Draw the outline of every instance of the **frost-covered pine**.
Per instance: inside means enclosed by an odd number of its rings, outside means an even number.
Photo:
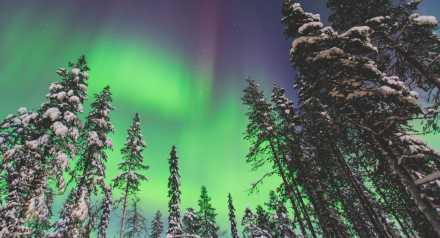
[[[391,12],[392,0],[364,0],[360,1],[342,0],[328,0],[327,3],[328,8],[330,9],[332,13],[329,17],[329,21],[332,23],[332,27],[337,30],[347,30],[352,27],[358,25],[364,25],[367,20],[372,18],[389,15]]]
[[[283,203],[279,202],[277,206],[276,212],[273,216],[273,219],[275,223],[275,230],[277,231],[278,235],[277,237],[282,238],[286,238],[295,237],[294,227],[292,227],[292,222],[289,217],[287,208],[285,207]]]
[[[228,195],[228,208],[229,214],[228,212],[230,225],[231,237],[234,238],[239,238],[238,233],[238,231],[236,221],[235,209],[233,203],[232,197],[230,193]]]
[[[216,214],[215,210],[212,206],[211,201],[211,199],[208,194],[205,186],[202,186],[201,191],[200,198],[198,202],[199,208],[198,212],[197,213],[200,219],[200,227],[199,234],[201,237],[212,238],[217,238],[218,236],[218,232],[219,228],[217,224],[215,219],[217,214]]]
[[[290,7],[291,13],[286,19],[289,37],[294,37],[291,49],[291,61],[300,72],[297,85],[303,112],[309,127],[309,132],[305,134],[313,144],[326,145],[318,142],[331,137],[330,144],[337,143],[333,147],[333,153],[340,153],[337,144],[343,146],[346,154],[357,154],[361,151],[376,156],[379,167],[387,166],[386,170],[376,171],[397,177],[395,186],[403,186],[407,194],[414,202],[413,213],[422,213],[422,223],[428,223],[434,232],[431,236],[438,236],[440,232],[440,217],[437,203],[425,195],[424,186],[419,184],[420,179],[427,179],[437,171],[435,163],[437,155],[426,153],[418,157],[411,156],[411,146],[399,139],[397,135],[406,135],[413,129],[412,121],[424,115],[417,93],[412,91],[405,78],[391,75],[389,71],[381,71],[382,62],[373,57],[380,51],[374,44],[371,35],[375,33],[374,28],[367,26],[355,26],[341,33],[335,31],[330,27],[324,27],[317,24],[304,30],[305,25],[311,22],[319,22],[318,18],[304,11],[299,4],[292,3]],[[387,233],[391,236],[390,224],[384,216],[368,203],[368,196],[360,197],[379,234]],[[433,26],[433,18],[423,18],[418,23]],[[353,182],[353,177],[348,177],[357,194],[362,194],[362,190],[356,187],[358,182]],[[406,158],[412,158],[411,165],[405,163]],[[360,155],[353,159],[363,159]],[[343,155],[334,157],[339,160]],[[350,171],[343,165],[344,170]],[[357,145],[363,145],[360,149]],[[421,88],[421,84],[416,84]]]
[[[185,235],[198,235],[201,227],[201,219],[196,211],[192,208],[188,208],[182,218],[183,231]]]
[[[128,133],[125,145],[122,149],[121,152],[123,156],[123,161],[118,164],[119,175],[113,180],[114,186],[122,191],[122,197],[120,198],[122,202],[122,210],[120,220],[120,238],[122,238],[124,234],[126,215],[126,213],[129,197],[135,195],[139,190],[140,183],[147,180],[147,177],[143,174],[149,167],[144,164],[144,158],[142,154],[146,146],[141,130],[141,124],[139,114],[135,113],[132,124],[128,130]]]
[[[2,154],[2,170],[7,179],[8,187],[8,203],[0,209],[0,234],[11,234],[15,236],[21,236],[33,231],[23,226],[27,219],[26,214],[38,214],[32,218],[37,218],[41,221],[36,220],[32,223],[46,222],[48,218],[51,206],[43,201],[48,201],[42,197],[47,190],[47,183],[48,179],[54,179],[60,189],[64,189],[63,175],[68,164],[68,158],[75,156],[75,143],[78,138],[78,131],[82,125],[76,115],[82,111],[82,104],[86,96],[88,73],[88,68],[84,57],[82,57],[74,64],[69,64],[69,69],[60,68],[56,73],[61,77],[61,81],[50,85],[47,100],[36,112],[31,112],[22,107],[17,114],[9,116],[0,124],[0,150]],[[31,204],[41,204],[37,206],[28,206]]]
[[[163,223],[161,219],[162,219],[162,215],[160,211],[157,211],[151,223],[150,234],[149,238],[160,238],[163,231]]]
[[[246,208],[244,212],[244,215],[242,219],[243,234],[243,238],[272,238],[271,234],[268,231],[258,227],[257,222],[257,218],[254,214],[251,209],[247,208]]]
[[[128,212],[125,233],[124,232],[124,237],[131,238],[138,238],[147,236],[146,231],[146,220],[144,216],[142,214],[138,207],[139,199],[135,199],[132,203],[131,211],[130,209]]]
[[[180,210],[181,195],[180,186],[180,182],[181,180],[179,171],[178,158],[176,152],[176,147],[172,145],[171,153],[170,151],[169,166],[170,174],[168,182],[168,199],[169,197],[168,210],[169,214],[168,219],[168,229],[166,235],[167,238],[172,238],[177,235],[182,235],[183,231],[182,230]]]
[[[110,186],[105,182],[103,178],[99,178],[97,182],[104,193],[101,206],[100,209],[100,218],[99,223],[97,228],[98,232],[97,237],[100,238],[106,238],[107,236],[107,230],[110,220],[110,215],[112,208],[112,191]]]
[[[104,196],[103,208],[99,232],[99,237],[105,237],[105,232],[101,231],[107,227],[111,202],[111,188],[104,182],[105,172],[105,164],[107,160],[106,150],[112,148],[108,134],[113,131],[113,127],[110,121],[110,113],[113,108],[111,104],[112,101],[110,87],[105,87],[100,93],[95,95],[95,100],[91,105],[91,110],[88,115],[86,121],[81,137],[82,139],[82,147],[81,156],[77,163],[74,171],[72,175],[76,183],[61,213],[60,219],[57,223],[55,231],[50,237],[69,236],[75,234],[82,234],[90,232],[92,230],[86,229],[87,225],[94,216],[95,211],[92,212],[91,203],[95,202],[92,196],[99,198],[102,192]]]

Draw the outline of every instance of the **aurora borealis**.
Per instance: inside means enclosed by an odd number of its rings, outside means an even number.
[[[281,1],[193,0],[181,1],[173,0],[151,1],[130,0],[126,1],[48,0],[0,0],[0,116],[4,117],[21,106],[36,108],[44,99],[48,84],[56,80],[55,69],[85,53],[91,68],[89,96],[108,85],[112,88],[115,110],[111,117],[116,128],[113,138],[115,149],[111,152],[108,167],[108,176],[113,178],[120,155],[119,150],[123,143],[133,114],[139,112],[143,121],[143,131],[148,147],[145,153],[146,163],[151,167],[147,175],[151,180],[142,185],[140,196],[143,211],[151,217],[157,208],[166,214],[168,165],[167,160],[171,145],[175,144],[180,158],[182,181],[182,208],[196,207],[201,185],[206,185],[219,215],[217,219],[223,230],[227,229],[226,223],[228,191],[232,194],[239,216],[245,207],[263,203],[267,198],[267,189],[263,187],[259,194],[248,195],[249,184],[259,176],[244,162],[248,146],[242,139],[246,121],[240,99],[246,76],[263,83],[268,89],[273,81],[290,90],[294,73],[288,62],[288,52],[289,42],[283,37],[280,8]],[[435,0],[426,0],[422,7],[426,14],[438,14],[440,3]],[[306,0],[305,5],[308,10],[319,11],[325,16],[323,0]]]

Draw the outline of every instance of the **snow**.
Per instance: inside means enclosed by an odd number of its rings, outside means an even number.
[[[381,86],[378,90],[381,95],[385,97],[386,97],[398,94],[398,93],[399,92],[394,89],[388,86],[384,85],[385,86]]]
[[[63,86],[57,83],[52,83],[51,85],[50,83],[49,89],[50,91],[54,91],[59,90],[63,88]]]
[[[85,72],[82,72],[83,77],[86,79],[88,79],[88,75],[89,76],[87,71],[83,71]]]
[[[61,113],[60,112],[58,108],[53,107],[48,109],[47,109],[45,113],[43,114],[43,118],[48,118],[52,121],[54,121],[58,119]]]
[[[61,165],[61,168],[64,169],[67,167],[68,163],[68,158],[66,154],[62,152],[59,152],[56,157],[56,162],[57,160],[58,165]]]
[[[68,129],[64,124],[58,121],[56,122],[52,125],[52,129],[54,130],[55,135],[62,137],[65,137],[67,135]]]
[[[36,140],[26,141],[26,146],[32,150],[36,150],[40,145],[40,141],[38,139],[34,139]]]
[[[434,27],[435,27],[438,25],[438,21],[436,17],[434,16],[430,16],[420,15],[416,13],[414,14],[413,14],[409,17],[411,21],[415,24],[419,26]]]
[[[385,17],[383,16],[376,16],[378,17],[374,17],[366,21],[366,23],[370,23],[381,24],[385,21]]]
[[[303,36],[296,38],[292,43],[292,48],[294,52],[299,46],[307,45],[311,45],[316,44],[320,42],[322,38],[321,37],[311,36]]]
[[[356,26],[358,27],[353,27],[348,30],[339,36],[344,37],[349,37],[347,38],[356,37],[366,38],[368,37],[371,30],[371,28],[367,26]]]
[[[87,90],[87,86],[84,84],[79,84],[79,89],[84,92],[88,91]]]
[[[314,22],[309,22],[302,25],[302,26],[298,28],[298,32],[302,34],[307,34],[307,33],[315,31],[320,29],[324,26],[323,25],[321,22],[317,21],[312,21]]]
[[[103,142],[100,140],[98,135],[96,131],[91,131],[90,133],[89,131],[88,143],[91,145],[98,145],[96,146],[101,147],[103,146]]]
[[[20,114],[24,114],[27,113],[27,108],[25,107],[21,107],[18,109],[18,113]]]
[[[36,113],[32,113],[30,114],[26,114],[21,117],[21,120],[24,126],[27,126],[25,125],[29,124],[29,122],[37,118],[38,114]]]
[[[400,89],[404,88],[405,86],[404,82],[401,81],[399,77],[395,76],[390,76],[388,77],[383,77],[383,80],[388,84]]]
[[[77,140],[79,137],[79,130],[75,127],[76,128],[72,128],[70,131],[70,137],[75,140]]]
[[[343,56],[344,56],[344,51],[341,49],[337,47],[332,47],[332,48],[325,50],[321,51],[315,56],[313,60],[315,61],[322,60],[331,60],[339,58]]]
[[[72,213],[72,217],[82,221],[86,219],[88,215],[88,208],[86,200],[86,196],[84,190],[83,190],[81,194],[81,197],[79,198],[77,206],[73,209]]]
[[[66,92],[62,91],[60,92],[56,94],[55,93],[55,97],[56,97],[58,101],[62,102],[65,98],[66,96]]]
[[[63,118],[68,122],[74,122],[72,121],[76,120],[76,115],[73,113],[69,111],[66,111],[64,114]]]
[[[70,104],[71,103],[78,104],[80,103],[80,101],[79,97],[75,96],[71,96],[69,99]]]
[[[71,71],[73,75],[79,75],[80,71],[80,69],[78,68],[72,68],[72,70]]]

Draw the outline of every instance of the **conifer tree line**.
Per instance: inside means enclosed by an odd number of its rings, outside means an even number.
[[[294,84],[297,102],[293,103],[287,96],[284,89],[274,85],[271,98],[266,98],[262,89],[255,81],[249,80],[241,101],[248,107],[248,124],[245,137],[251,145],[246,159],[253,169],[265,170],[264,176],[250,187],[255,191],[267,177],[276,176],[281,177],[281,183],[271,195],[271,202],[277,196],[282,201],[288,202],[289,207],[275,209],[275,214],[285,210],[292,220],[287,226],[271,229],[264,209],[257,207],[256,211],[246,210],[243,225],[248,237],[281,237],[270,231],[286,231],[283,237],[440,237],[440,154],[420,139],[421,136],[440,132],[438,127],[440,80],[440,37],[434,33],[439,23],[435,17],[422,15],[416,12],[422,1],[360,0],[327,0],[327,6],[331,11],[328,27],[321,22],[320,15],[306,12],[300,4],[293,0],[284,0],[282,10],[285,36],[292,41],[289,53],[291,63],[297,73]]]
[[[114,130],[111,122],[112,98],[110,86],[95,95],[86,119],[80,119],[87,96],[89,68],[84,57],[57,70],[60,80],[50,85],[45,102],[34,110],[20,108],[0,122],[0,238],[31,237],[108,237],[110,218],[118,216],[118,237],[141,237],[160,238],[194,237],[213,238],[226,236],[235,238],[356,237],[440,237],[440,154],[418,137],[440,132],[438,121],[440,106],[440,38],[435,33],[438,23],[437,18],[416,13],[422,0],[327,0],[330,11],[329,26],[324,26],[319,15],[307,12],[295,0],[284,0],[282,6],[285,37],[291,40],[290,61],[297,73],[294,85],[297,100],[292,101],[282,87],[274,86],[269,99],[256,81],[249,80],[241,101],[248,107],[248,121],[245,138],[251,145],[246,160],[253,169],[264,170],[265,174],[250,187],[255,192],[268,177],[277,176],[281,182],[269,195],[267,202],[256,207],[243,209],[243,217],[237,219],[236,208],[231,193],[221,199],[228,210],[229,230],[222,232],[217,223],[217,213],[206,187],[202,186],[196,208],[181,209],[181,179],[177,149],[174,145],[169,153],[168,212],[164,225],[162,212],[156,211],[151,221],[147,221],[139,195],[141,184],[148,182],[148,170],[143,153],[147,147],[141,130],[142,122],[139,114],[134,115],[121,151],[122,158],[110,158],[107,153],[114,147],[110,138]],[[117,176],[109,177],[106,173],[106,162],[119,159]],[[54,209],[55,199],[62,199],[61,211]]]
[[[113,110],[111,89],[107,86],[95,95],[88,114],[83,121],[79,118],[87,95],[88,67],[85,58],[81,57],[76,63],[70,63],[68,68],[62,68],[57,71],[62,80],[50,85],[47,100],[35,112],[22,108],[2,121],[0,125],[0,175],[2,179],[0,185],[0,238],[30,237],[43,238],[57,238],[108,237],[109,223],[112,216],[118,217],[118,232],[117,237],[124,238],[194,237],[213,238],[228,236],[239,238],[239,229],[231,194],[224,198],[224,203],[229,212],[230,232],[221,231],[216,220],[217,214],[206,187],[202,185],[197,208],[188,208],[185,212],[181,212],[181,180],[176,146],[172,146],[168,160],[170,173],[168,183],[168,223],[164,225],[161,211],[156,211],[150,223],[146,219],[139,196],[141,183],[148,181],[147,172],[149,168],[145,163],[143,153],[147,147],[142,134],[140,115],[136,113],[127,132],[126,141],[121,150],[122,157],[117,167],[116,177],[109,177],[106,173],[106,162],[111,159],[107,153],[114,147],[109,135],[115,131],[111,122],[111,114]],[[276,229],[292,232],[291,224],[285,207],[280,208],[274,200],[268,211],[259,206],[255,217],[244,217],[242,223],[245,230],[250,229],[249,234],[255,234],[254,228],[265,223],[270,224],[263,229]],[[54,208],[55,199],[61,200],[62,205],[60,211]],[[259,234],[270,234],[264,230],[258,229]],[[244,237],[254,237],[245,232]],[[117,213],[113,208],[119,208]]]

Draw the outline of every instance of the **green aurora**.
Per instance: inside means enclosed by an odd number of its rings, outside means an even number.
[[[172,145],[176,144],[180,160],[182,183],[182,210],[188,207],[196,207],[201,185],[206,185],[219,215],[217,219],[223,230],[227,230],[227,194],[231,192],[240,217],[245,207],[264,203],[267,198],[268,188],[277,183],[273,181],[264,185],[259,194],[249,195],[248,189],[250,184],[257,179],[260,173],[251,171],[244,159],[249,145],[242,139],[246,124],[244,108],[240,104],[241,88],[231,82],[220,96],[213,96],[213,73],[208,61],[203,69],[193,67],[179,52],[154,47],[156,43],[152,37],[138,34],[123,38],[113,34],[111,29],[103,29],[98,35],[83,31],[79,28],[65,29],[69,24],[63,21],[65,17],[50,15],[40,18],[36,23],[31,12],[25,11],[13,15],[8,24],[1,27],[2,43],[0,47],[2,54],[0,68],[0,93],[2,97],[0,115],[4,117],[21,107],[36,108],[43,101],[49,83],[58,80],[55,71],[57,67],[63,67],[68,61],[76,59],[81,53],[86,53],[90,67],[89,96],[88,105],[93,95],[107,85],[111,86],[115,109],[112,115],[115,131],[113,138],[114,150],[109,152],[110,158],[107,165],[108,177],[112,178],[117,174],[116,165],[121,157],[119,151],[125,140],[126,131],[135,112],[139,112],[143,121],[143,131],[148,146],[145,154],[146,162],[150,167],[147,176],[151,179],[142,185],[140,195],[143,211],[151,217],[157,208],[166,214],[167,202],[168,154]],[[44,30],[34,28],[44,24]],[[114,222],[118,214],[112,214]],[[117,225],[109,227],[116,230]]]

